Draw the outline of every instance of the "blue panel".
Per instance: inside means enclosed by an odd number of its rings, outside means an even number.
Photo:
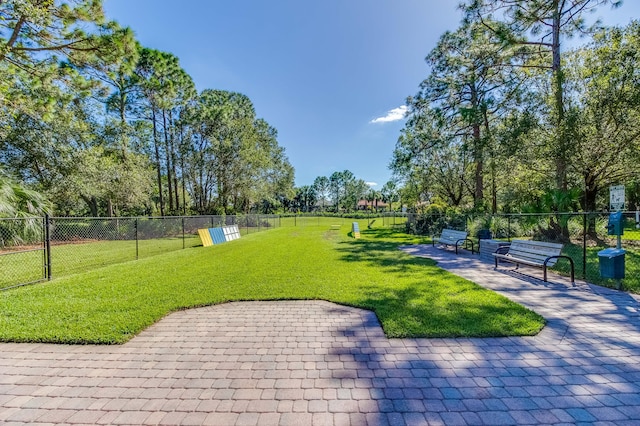
[[[216,240],[216,228],[209,228],[209,234],[211,234],[211,242],[213,242],[213,244],[218,244],[218,242]]]
[[[211,228],[212,239],[213,239],[214,244],[218,244],[226,242],[225,241],[224,234],[222,228]]]

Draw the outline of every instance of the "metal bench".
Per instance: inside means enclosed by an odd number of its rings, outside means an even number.
[[[473,241],[467,238],[468,234],[467,232],[450,229],[443,229],[439,237],[432,237],[432,246],[435,246],[436,243],[447,246],[454,246],[456,255],[458,252],[458,248],[462,243],[466,246],[467,243],[471,243],[471,249],[472,255],[474,252],[474,245]]]
[[[512,240],[510,247],[500,247],[493,254],[495,261],[495,268],[497,268],[499,260],[515,263],[517,269],[520,265],[524,265],[542,268],[544,272],[544,281],[547,282],[547,268],[555,265],[558,259],[563,258],[569,260],[571,267],[571,283],[574,283],[574,262],[569,256],[565,256],[560,254],[563,247],[563,244],[536,241],[520,240]]]

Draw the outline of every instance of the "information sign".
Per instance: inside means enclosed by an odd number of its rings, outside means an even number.
[[[625,189],[624,185],[619,185],[615,186],[610,186],[610,211],[623,211],[625,208]]]

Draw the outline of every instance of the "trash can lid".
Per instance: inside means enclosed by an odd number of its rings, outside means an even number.
[[[625,254],[627,252],[623,249],[613,248],[608,248],[598,252],[598,256],[601,257],[615,257],[620,256]]]

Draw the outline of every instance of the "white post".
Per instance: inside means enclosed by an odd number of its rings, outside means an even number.
[[[638,205],[637,208],[635,215],[636,227],[636,229],[640,229],[640,210],[638,210]]]

